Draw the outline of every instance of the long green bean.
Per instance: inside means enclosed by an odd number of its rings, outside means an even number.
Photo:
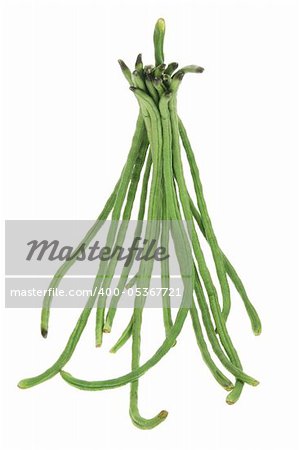
[[[133,322],[133,314],[127,326],[118,340],[110,350],[111,353],[115,353],[128,341],[132,334]]]
[[[161,193],[161,162],[162,143],[159,138],[160,136],[157,130],[157,124],[151,122],[150,114],[142,97],[139,98],[137,93],[137,97],[141,105],[141,109],[144,115],[148,135],[152,154],[153,170],[148,210],[148,221],[146,231],[146,239],[148,243],[153,239],[157,239],[159,228],[158,221],[160,213],[160,205],[157,200]],[[142,297],[136,296],[135,301],[133,317],[132,336],[132,360],[131,367],[133,371],[140,366],[140,356],[141,332],[143,305],[145,304],[147,294],[142,290]],[[150,429],[160,424],[167,417],[168,413],[164,410],[154,417],[150,419],[146,419],[141,416],[138,405],[138,392],[139,382],[138,379],[131,382],[130,393],[130,416],[134,424],[140,428],[145,429]],[[149,262],[142,260],[137,281],[137,288],[149,288],[153,265],[153,260]]]
[[[247,294],[244,286],[239,276],[233,266],[228,259],[222,251],[222,256],[224,260],[224,263],[226,271],[243,301],[245,307],[250,320],[252,329],[254,334],[258,336],[261,332],[261,323],[260,319],[256,310],[250,301]],[[200,214],[197,209],[191,197],[189,197],[190,205],[193,216],[199,227],[205,237],[205,231],[202,222]]]
[[[163,312],[163,318],[165,330],[166,334],[167,334],[173,325],[171,314],[171,305],[169,292],[170,286],[170,278],[169,259],[168,258],[161,260],[161,285],[163,294],[162,298]],[[161,241],[161,245],[165,250],[167,255],[169,251],[169,241],[170,225],[167,213],[167,202],[165,192],[165,185],[162,202],[163,202],[162,220]]]

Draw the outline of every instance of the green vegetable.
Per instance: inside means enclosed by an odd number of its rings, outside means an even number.
[[[72,386],[85,390],[99,390],[116,388],[130,383],[130,416],[134,424],[141,429],[151,429],[166,419],[168,412],[163,410],[151,419],[143,418],[138,407],[139,378],[162,359],[175,344],[184,325],[186,318],[190,313],[197,343],[203,359],[214,378],[225,390],[230,391],[226,399],[228,405],[238,401],[245,383],[255,387],[259,382],[245,373],[237,352],[228,332],[227,321],[231,307],[229,277],[243,301],[255,335],[261,334],[261,322],[238,274],[219,246],[206,205],[197,164],[187,133],[177,111],[177,94],[182,81],[187,73],[203,73],[201,66],[189,65],[179,69],[177,63],[164,64],[164,47],[165,23],[163,19],[158,19],[154,32],[155,65],[144,65],[140,53],[136,59],[135,68],[132,73],[123,61],[119,60],[120,67],[139,105],[139,114],[129,155],[120,177],[101,214],[75,250],[70,260],[64,263],[53,277],[50,288],[56,288],[65,274],[75,262],[78,251],[92,241],[110,214],[112,219],[105,246],[112,247],[124,243],[141,177],[142,181],[137,224],[133,236],[140,237],[146,217],[145,236],[148,242],[155,242],[154,251],[159,242],[168,252],[170,239],[173,241],[184,287],[180,306],[175,318],[172,317],[171,302],[169,292],[171,273],[168,259],[161,261],[161,285],[166,292],[162,299],[162,318],[165,330],[165,338],[161,345],[148,360],[140,364],[142,328],[142,319],[147,298],[146,289],[150,288],[153,269],[153,260],[141,260],[137,274],[132,274],[133,260],[123,268],[118,284],[118,293],[113,295],[107,312],[107,292],[116,270],[117,260],[101,261],[95,278],[92,292],[61,355],[53,365],[40,375],[19,381],[19,388],[28,388],[43,382],[60,372],[63,379]],[[84,330],[93,307],[97,305],[96,324],[96,345],[101,346],[104,332],[111,332],[123,289],[132,289],[136,284],[136,295],[131,320],[110,352],[115,353],[132,338],[131,372],[113,379],[94,381],[81,380],[62,370],[71,357]],[[221,300],[200,244],[198,232],[204,236],[211,250],[220,287]],[[44,299],[41,320],[41,332],[44,338],[48,335],[50,311],[53,289]],[[181,153],[182,146],[186,152],[195,191],[196,204],[191,197],[185,179]],[[234,384],[215,363],[214,357],[235,379]],[[121,219],[119,229],[116,223]],[[137,295],[138,289],[143,295]]]

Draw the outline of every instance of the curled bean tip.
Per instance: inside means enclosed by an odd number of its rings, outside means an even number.
[[[253,329],[253,331],[255,336],[259,336],[262,332],[262,327],[260,326]]]
[[[125,64],[123,60],[119,59],[118,62],[122,70],[125,69],[127,69],[127,65]]]
[[[235,386],[232,384],[228,384],[230,385],[225,386],[225,390],[228,391],[232,391],[233,390]]]
[[[156,28],[160,30],[158,31],[164,32],[165,30],[165,20],[163,18],[159,18],[156,24]]]
[[[240,395],[235,391],[233,391],[229,393],[226,398],[226,403],[229,405],[233,405],[237,402],[240,397]]]
[[[103,332],[106,333],[110,333],[111,331],[111,327],[109,325],[105,325],[103,329]]]
[[[185,74],[184,72],[178,72],[175,76],[175,78],[179,80],[180,81],[184,78]]]
[[[164,420],[166,419],[168,415],[168,411],[164,410],[162,410],[158,415],[158,417]]]
[[[25,389],[29,387],[29,385],[28,387],[25,379],[23,380],[21,380],[18,384],[17,386],[21,389]]]
[[[48,334],[48,329],[42,327],[41,330],[41,334],[43,338],[47,338]]]
[[[142,55],[143,54],[139,53],[136,59],[136,65],[141,64],[142,64]]]
[[[59,370],[61,371],[59,372],[62,378],[67,381],[69,377],[73,377],[72,376],[70,373],[63,370]]]

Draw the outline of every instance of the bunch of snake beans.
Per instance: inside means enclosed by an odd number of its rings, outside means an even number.
[[[248,296],[240,276],[221,248],[215,234],[205,199],[195,154],[182,120],[178,115],[177,98],[181,82],[190,74],[201,74],[204,69],[196,65],[181,67],[176,62],[164,63],[164,49],[165,21],[159,18],[154,29],[154,46],[155,64],[144,66],[141,54],[137,56],[133,72],[121,59],[118,64],[140,109],[128,156],[119,178],[101,213],[72,254],[55,273],[43,302],[41,317],[41,333],[44,338],[48,336],[50,313],[53,294],[65,275],[75,263],[78,252],[92,242],[106,220],[111,219],[105,245],[110,248],[124,243],[136,202],[138,206],[134,235],[138,237],[144,231],[146,242],[154,242],[153,253],[157,248],[158,242],[167,252],[172,241],[183,284],[179,307],[172,309],[169,291],[172,268],[169,259],[163,258],[160,263],[160,282],[163,289],[161,318],[165,331],[164,342],[146,362],[140,360],[141,348],[142,320],[152,279],[154,262],[153,258],[140,260],[137,272],[133,273],[133,259],[123,266],[120,277],[108,303],[108,289],[116,272],[117,258],[101,259],[94,279],[92,291],[66,344],[64,350],[52,366],[39,375],[21,380],[17,386],[23,389],[35,386],[59,374],[71,386],[84,390],[97,390],[110,389],[130,384],[130,404],[129,411],[132,422],[141,429],[152,429],[166,419],[168,413],[164,409],[151,418],[144,418],[138,408],[139,378],[160,361],[170,351],[175,351],[175,346],[188,315],[191,316],[195,338],[203,360],[217,383],[228,392],[226,402],[232,405],[239,399],[245,384],[256,386],[259,382],[244,371],[238,352],[228,332],[227,321],[231,308],[231,286],[235,289],[242,301],[254,334],[261,334],[261,323],[258,315]],[[132,344],[131,361],[131,371],[113,379],[90,381],[79,379],[63,370],[74,352],[91,314],[92,308],[96,308],[95,335],[95,345],[100,348],[105,334],[112,332],[115,315],[122,310],[118,307],[123,291],[134,288],[136,292],[130,321],[110,351],[115,353],[130,340]],[[217,278],[217,289],[200,242],[203,237],[206,241],[211,252]],[[193,186],[194,200],[191,195],[185,179],[182,152],[186,155]]]

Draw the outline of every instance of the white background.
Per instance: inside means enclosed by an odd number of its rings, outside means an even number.
[[[2,310],[2,366],[4,449],[158,449],[162,448],[215,450],[230,449],[298,449],[298,291],[297,287],[298,189],[298,2],[286,0],[152,1],[6,0],[1,3],[2,148],[4,152],[3,191],[4,216],[8,219],[90,219],[96,217],[114,186],[126,157],[137,113],[137,104],[119,70],[116,60],[122,57],[131,67],[138,52],[142,51],[145,63],[153,62],[152,35],[155,20],[161,16],[165,18],[167,29],[165,48],[167,61],[178,61],[183,65],[193,63],[206,67],[204,74],[185,77],[179,99],[180,111],[194,145],[215,230],[222,247],[237,267],[263,320],[263,335],[254,338],[239,298],[233,294],[233,309],[228,325],[246,370],[262,382],[258,388],[245,387],[241,400],[234,406],[226,405],[224,392],[214,381],[201,359],[188,318],[177,344],[159,364],[143,377],[140,383],[140,407],[143,415],[150,417],[162,409],[170,411],[167,420],[153,431],[141,431],[131,424],[128,414],[129,386],[105,392],[81,392],[65,384],[59,376],[31,390],[21,391],[16,386],[20,378],[37,374],[51,364],[60,353],[79,311],[53,310],[49,338],[45,341],[39,336],[39,310]],[[113,333],[108,336],[101,350],[94,348],[92,319],[67,370],[83,378],[100,379],[126,373],[130,363],[130,344],[115,356],[107,353],[128,319],[130,312],[123,310],[116,320]],[[146,311],[142,358],[149,356],[163,339],[161,312]]]

